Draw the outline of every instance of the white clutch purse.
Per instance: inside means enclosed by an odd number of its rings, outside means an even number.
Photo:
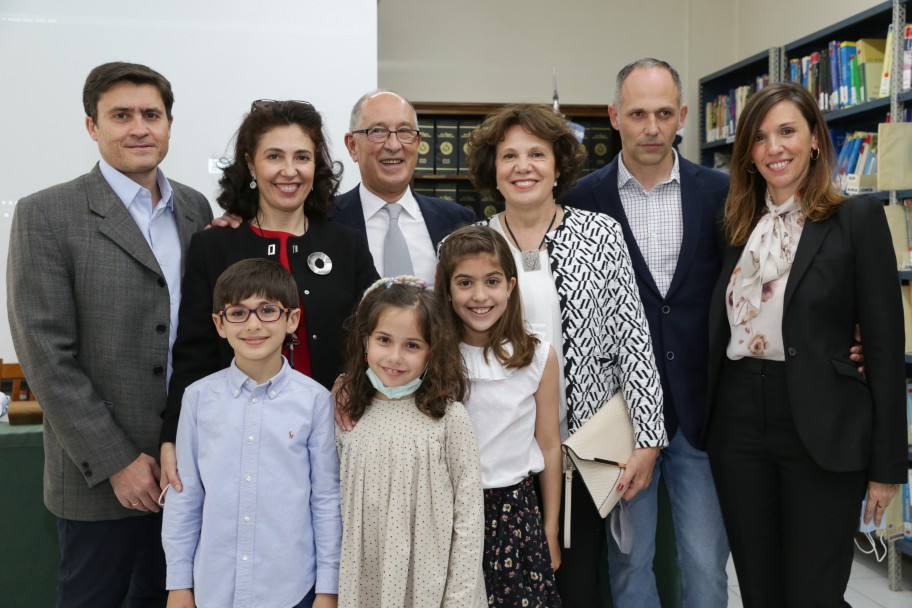
[[[571,481],[573,468],[578,471],[601,516],[606,517],[625,492],[617,490],[618,482],[634,449],[634,431],[622,392],[618,391],[575,433],[563,443],[562,450],[566,458],[564,503],[564,546],[570,548]]]

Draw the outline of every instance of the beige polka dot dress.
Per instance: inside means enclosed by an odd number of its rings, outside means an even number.
[[[479,460],[472,426],[462,403],[451,403],[444,417],[437,421],[418,410],[413,398],[398,400],[375,400],[351,432],[335,431],[340,458],[341,507],[344,526],[339,586],[339,607],[403,608],[454,607],[476,608],[487,605],[481,566],[484,522]]]

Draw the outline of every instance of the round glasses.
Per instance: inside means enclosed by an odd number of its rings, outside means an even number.
[[[260,321],[265,322],[273,322],[278,321],[283,313],[288,313],[293,309],[289,308],[283,308],[274,304],[263,304],[255,308],[249,308],[242,306],[230,306],[220,310],[219,313],[228,323],[243,323],[247,321],[251,313],[255,314]]]
[[[353,130],[352,134],[364,133],[369,140],[376,143],[386,143],[392,134],[396,134],[398,141],[402,144],[410,144],[417,141],[420,133],[418,129],[402,128],[393,131],[380,127],[372,127],[372,128]]]

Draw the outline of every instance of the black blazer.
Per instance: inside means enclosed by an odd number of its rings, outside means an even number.
[[[720,271],[720,258],[717,240],[716,219],[727,195],[729,182],[726,174],[691,163],[679,156],[682,202],[683,239],[673,279],[665,296],[661,295],[634,237],[618,194],[618,158],[614,159],[609,165],[581,179],[575,189],[561,201],[574,207],[608,214],[620,223],[628,247],[649,326],[664,394],[664,421],[669,438],[673,437],[679,427],[692,445],[698,445],[705,420],[707,387],[706,382],[708,315],[710,297]]]
[[[289,239],[289,263],[298,288],[308,331],[308,345],[313,379],[330,389],[342,366],[343,324],[358,303],[365,288],[378,278],[364,235],[343,226],[324,220],[311,219],[306,234]],[[234,354],[227,341],[218,336],[211,318],[213,290],[216,280],[227,267],[240,260],[255,258],[279,259],[278,240],[259,237],[247,225],[239,228],[214,228],[197,233],[192,237],[186,259],[177,337],[173,349],[173,369],[161,437],[162,442],[174,442],[183,392],[190,384],[229,365]],[[332,260],[332,271],[319,276],[309,269],[306,258],[313,252],[325,252]]]
[[[420,209],[433,244],[436,249],[440,241],[458,227],[475,222],[475,215],[467,208],[450,201],[422,195],[412,191]],[[354,229],[366,234],[366,229],[359,191],[359,185],[351,190],[337,197],[330,211],[331,219],[336,222]]]
[[[901,296],[892,241],[881,203],[873,198],[859,197],[846,200],[828,220],[817,222],[808,221],[803,229],[785,289],[782,331],[786,355],[786,379],[793,418],[798,434],[811,456],[823,469],[836,472],[867,470],[869,480],[885,483],[904,483],[907,472],[905,412],[904,325]],[[710,312],[710,425],[716,387],[725,358],[730,332],[724,293],[744,247],[728,247],[724,253],[723,268],[713,294]],[[864,376],[848,358],[856,323],[860,326],[865,355]]]

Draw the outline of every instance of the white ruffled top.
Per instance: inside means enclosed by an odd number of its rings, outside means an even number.
[[[536,405],[534,395],[538,388],[546,365],[550,344],[542,340],[536,347],[532,362],[526,367],[517,369],[505,368],[490,351],[485,363],[483,348],[461,343],[460,348],[472,384],[469,398],[465,405],[472,423],[478,444],[483,488],[502,488],[517,484],[530,474],[540,472],[544,467],[544,459],[535,437]],[[508,344],[508,353],[513,351]]]

